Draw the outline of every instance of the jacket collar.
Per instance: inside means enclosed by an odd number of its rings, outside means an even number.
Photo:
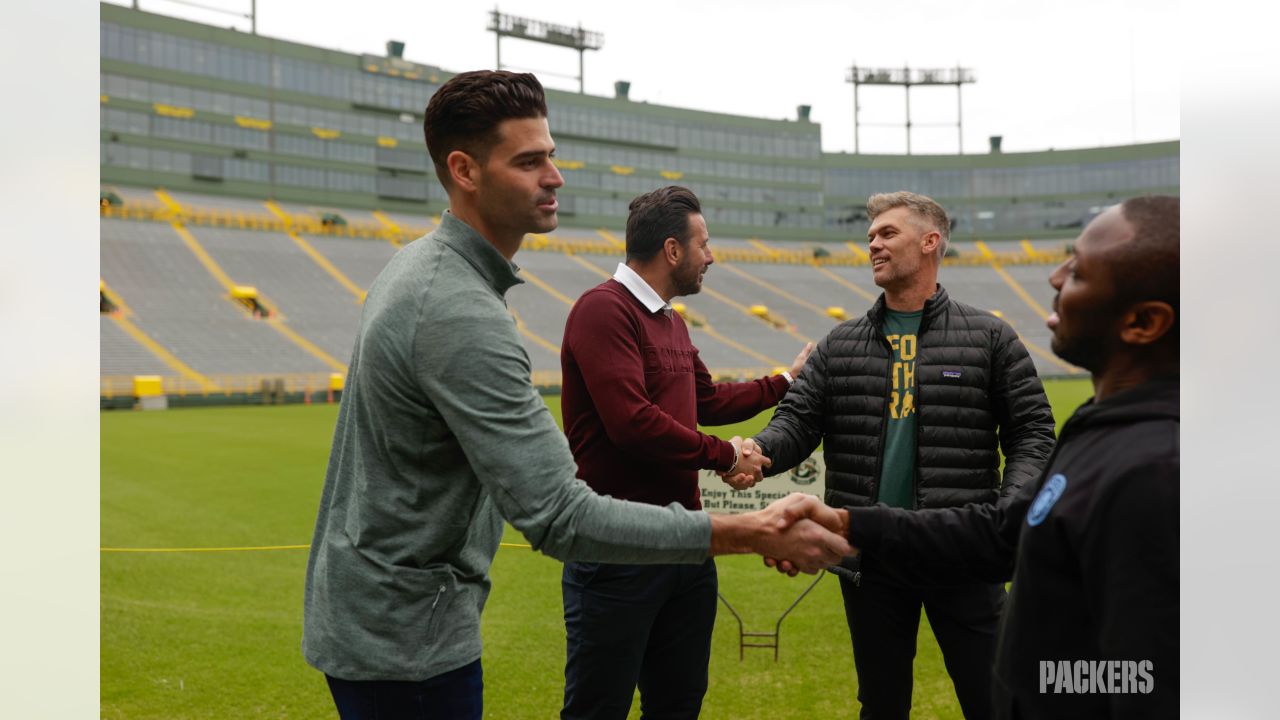
[[[441,223],[433,233],[434,237],[455,251],[477,270],[489,285],[501,296],[510,288],[525,281],[518,276],[519,268],[514,262],[509,261],[487,240],[471,227],[447,210],[442,214]]]
[[[921,332],[929,324],[931,320],[942,314],[949,302],[949,297],[945,289],[938,283],[936,292],[927,300],[923,308],[921,323]],[[883,291],[868,312],[867,317],[878,327],[883,327],[885,315],[887,308]]]
[[[1074,430],[1084,426],[1124,423],[1159,418],[1177,420],[1180,415],[1180,375],[1169,375],[1151,379],[1141,384],[1114,394],[1100,402],[1091,397],[1073,413],[1068,422]]]

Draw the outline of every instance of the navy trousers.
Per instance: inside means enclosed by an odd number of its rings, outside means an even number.
[[[707,687],[711,638],[717,606],[717,577],[715,563],[710,559],[699,565],[630,565],[583,563],[565,563],[562,585],[567,642],[563,720],[584,718],[625,720],[636,688],[640,687],[641,715],[645,720],[662,720],[698,717]]]
[[[910,714],[913,680],[913,669],[921,607],[925,609],[963,713],[968,720],[986,720],[992,713],[992,674],[999,619],[1007,595],[1002,584],[972,584],[940,588],[907,588],[884,578],[863,573],[860,586],[842,578],[840,583],[853,647],[862,720],[907,720]]]
[[[483,681],[481,661],[477,660],[462,667],[422,681],[414,682],[390,681],[349,681],[326,675],[341,720],[481,720],[483,704]]]

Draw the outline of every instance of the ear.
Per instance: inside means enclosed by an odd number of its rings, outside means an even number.
[[[664,240],[663,251],[664,258],[673,266],[677,266],[680,264],[684,250],[683,246],[677,238],[669,237]]]
[[[1132,305],[1121,320],[1120,337],[1123,342],[1133,345],[1150,345],[1158,341],[1171,330],[1176,320],[1176,313],[1170,304],[1160,301],[1145,301]]]
[[[941,239],[941,234],[937,231],[929,231],[922,237],[921,254],[928,256],[937,254],[938,249]]]
[[[453,185],[468,192],[475,192],[477,180],[479,176],[480,167],[473,157],[460,150],[454,150],[446,157],[446,163]]]

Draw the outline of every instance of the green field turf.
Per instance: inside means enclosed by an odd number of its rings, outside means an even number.
[[[103,718],[301,718],[336,717],[322,676],[304,664],[299,650],[305,549],[231,552],[101,553],[101,714]],[[102,413],[101,417],[101,544],[107,548],[251,547],[306,544],[310,541],[337,406],[292,406]],[[704,718],[802,718],[850,716],[856,704],[852,658],[837,583],[827,576],[784,623],[779,662],[766,650],[749,650],[744,661],[738,660],[737,625],[722,607],[716,624]],[[528,550],[503,548],[491,568],[494,588],[483,618],[486,716],[496,718],[556,718],[561,703],[564,644],[559,585],[561,563]],[[730,557],[718,559],[722,591],[743,616],[750,630],[766,630],[812,578],[785,578],[763,568],[758,558]],[[923,617],[915,675],[915,717],[961,718],[935,642]],[[1084,380],[1046,382],[1059,423],[1092,391]],[[750,435],[766,422],[764,415],[717,433]],[[524,542],[509,527],[508,542]],[[548,403],[558,418],[558,397]]]

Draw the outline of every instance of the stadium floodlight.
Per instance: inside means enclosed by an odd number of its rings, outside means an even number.
[[[976,82],[972,70],[958,66],[953,68],[912,69],[906,66],[899,68],[874,68],[858,67],[855,62],[848,70],[845,81],[853,85],[854,101],[854,152],[859,154],[859,109],[858,89],[862,85],[879,85],[900,86],[904,88],[906,100],[906,154],[911,155],[911,119],[910,90],[912,86],[955,86],[957,90],[957,112],[958,152],[963,155],[963,137],[961,91],[962,85]]]
[[[251,28],[251,34],[256,35],[256,8],[257,0],[250,0],[250,13],[244,13],[228,10],[224,8],[208,5],[187,0],[166,0],[171,3],[188,6],[212,12],[248,19],[250,20]],[[138,0],[133,0],[132,9],[139,10]]]
[[[586,50],[599,50],[603,45],[603,33],[585,30],[580,26],[574,27],[555,24],[539,20],[505,14],[496,8],[491,11],[487,29],[495,34],[496,46],[496,60],[495,67],[498,71],[503,69],[501,58],[501,39],[507,37],[569,48],[577,51],[579,55],[578,81],[580,94],[584,94],[584,55]]]

